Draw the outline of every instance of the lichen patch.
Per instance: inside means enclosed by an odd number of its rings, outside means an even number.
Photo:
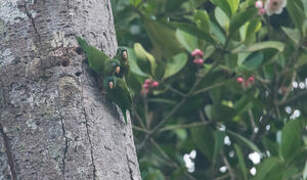
[[[7,49],[0,50],[0,67],[3,65],[10,64],[15,58],[13,55],[13,54],[10,49],[7,48]]]
[[[26,14],[18,9],[17,4],[18,0],[1,0],[0,3],[0,19],[2,19],[5,23],[14,24],[19,22],[23,19],[28,18]]]

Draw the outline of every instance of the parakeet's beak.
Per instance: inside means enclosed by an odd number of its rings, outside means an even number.
[[[118,74],[119,74],[121,70],[120,66],[116,66],[115,72]]]
[[[110,81],[109,84],[108,84],[110,89],[113,89],[114,85],[112,81]]]

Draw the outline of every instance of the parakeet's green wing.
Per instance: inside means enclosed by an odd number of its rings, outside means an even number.
[[[120,87],[122,90],[123,96],[121,100],[120,105],[119,105],[122,110],[125,120],[126,124],[127,123],[126,110],[129,110],[130,112],[131,108],[132,100],[131,95],[128,88],[126,83],[123,79],[119,79],[117,83],[117,87]]]
[[[119,86],[122,89],[124,98],[127,103],[125,106],[126,106],[128,110],[132,110],[131,109],[132,100],[130,91],[125,81],[126,80],[120,79],[118,79],[116,83],[118,88]]]
[[[117,59],[114,58],[108,61],[105,61],[105,68],[103,73],[104,77],[111,76],[113,76],[115,71],[116,66],[120,66],[120,61]]]
[[[84,51],[86,52],[86,47],[87,49],[88,45],[86,41],[80,37],[76,37],[77,40],[79,44],[83,50]]]
[[[127,123],[126,110],[131,110],[132,99],[128,88],[125,81],[122,79],[114,77],[115,82],[116,81],[115,86],[113,89],[109,89],[108,92],[107,96],[109,100],[110,100],[116,104],[118,105],[122,112],[126,123]]]
[[[87,42],[83,39],[79,37],[77,37],[77,40],[81,47],[84,51],[88,59],[89,65],[89,67],[95,71],[96,73],[101,74],[104,72],[105,66],[105,62],[110,60],[110,59],[106,54],[94,47],[87,44]]]

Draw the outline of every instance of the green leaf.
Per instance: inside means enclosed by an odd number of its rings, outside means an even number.
[[[210,57],[215,51],[216,50],[214,46],[210,45],[208,46],[207,46],[204,52],[205,52],[204,56],[203,57],[204,60]]]
[[[210,160],[212,160],[214,150],[214,146],[210,145],[213,141],[214,143],[214,138],[213,133],[214,133],[211,127],[207,126],[202,126],[204,127],[196,127],[191,129],[192,137],[193,141],[196,145],[197,148]]]
[[[166,7],[166,12],[176,12],[185,1],[186,0],[169,0],[166,2],[165,9]]]
[[[177,39],[187,51],[191,52],[195,49],[198,48],[198,40],[195,36],[180,29],[177,29],[176,31],[176,35]]]
[[[298,57],[298,61],[296,65],[297,68],[302,66],[306,64],[307,63],[306,58],[307,60],[307,53],[303,53]]]
[[[305,167],[303,173],[303,178],[304,180],[307,179],[307,159],[305,162]]]
[[[213,4],[219,7],[226,13],[228,17],[231,17],[232,13],[232,10],[230,6],[229,5],[228,0],[210,0]]]
[[[198,7],[204,3],[208,1],[209,0],[193,0],[194,7]]]
[[[258,152],[258,153],[262,154],[258,147],[251,141],[248,139],[244,137],[239,134],[229,130],[227,130],[228,133],[239,140],[245,144],[251,149],[254,151]]]
[[[250,71],[255,70],[260,66],[264,59],[264,57],[263,53],[259,52],[255,53],[254,53],[248,56],[245,60],[242,65],[243,65],[243,67]]]
[[[220,26],[224,28],[225,32],[228,32],[230,20],[226,14],[218,7],[216,8],[215,9],[215,17]]]
[[[301,31],[303,30],[303,25],[305,18],[304,7],[300,0],[291,0],[287,1],[287,9],[289,13],[292,20],[297,28]]]
[[[284,50],[285,45],[283,43],[276,41],[267,41],[265,42],[255,43],[247,48],[247,51],[252,52],[264,49],[272,48],[276,49],[281,52]]]
[[[293,178],[290,178],[297,174],[299,173],[298,169],[292,166],[293,167],[289,166],[291,167],[287,167],[286,170],[285,168],[282,174],[282,179],[288,180]]]
[[[288,159],[292,157],[299,149],[301,145],[301,137],[302,125],[300,120],[298,119],[294,120],[290,120],[285,126],[282,131],[282,139],[280,148],[282,157],[285,159]]]
[[[183,141],[186,140],[187,136],[187,130],[182,128],[180,129],[175,129],[174,131],[179,139]]]
[[[175,28],[162,22],[152,20],[148,18],[143,18],[144,23],[146,31],[150,39],[154,46],[154,47],[157,51],[162,53],[163,57],[169,57],[181,52],[183,47],[182,48],[181,44],[177,41]]]
[[[198,28],[195,24],[179,23],[174,23],[175,27],[176,26],[182,30],[190,34],[192,34],[196,36],[197,38],[202,39],[210,43],[215,44],[215,40],[212,38],[210,34],[205,32]]]
[[[210,33],[213,38],[213,40],[214,38],[216,42],[219,42],[223,44],[226,42],[226,38],[225,35],[219,27],[214,22],[210,22],[211,31]]]
[[[165,178],[161,171],[157,169],[151,169],[147,176],[143,179],[146,180],[165,180]]]
[[[252,19],[253,17],[257,15],[257,9],[253,7],[252,8],[246,9],[247,10],[241,12],[234,15],[231,19],[229,30],[229,35],[231,36],[243,25],[248,21]]]
[[[235,113],[234,109],[227,106],[220,104],[216,104],[219,103],[221,100],[221,95],[222,97],[221,91],[222,91],[221,88],[217,88],[216,89],[210,92],[210,96],[215,99],[214,103],[216,103],[213,107],[213,111],[212,116],[213,114],[213,120],[220,121],[230,121],[233,117],[235,114]],[[214,92],[217,92],[215,95]],[[217,89],[221,89],[219,90]]]
[[[135,53],[137,58],[141,60],[146,61],[146,60],[150,62],[151,66],[151,72],[154,76],[155,74],[155,73],[157,66],[156,62],[154,57],[144,49],[140,43],[135,43],[134,46]]]
[[[133,73],[143,77],[148,77],[148,75],[141,70],[137,64],[135,54],[133,49],[129,48],[128,47],[128,52],[129,66],[132,73],[133,71]]]
[[[213,110],[213,109],[212,105],[206,105],[204,109],[205,109],[205,112],[208,118],[211,120],[213,119],[213,114],[212,116]]]
[[[129,0],[130,4],[134,6],[135,7],[136,7],[143,1],[141,0]]]
[[[238,157],[240,169],[241,169],[244,179],[244,180],[248,180],[248,176],[247,172],[248,173],[244,159],[244,158],[241,148],[236,144],[234,144],[234,146],[236,153]]]
[[[281,52],[283,51],[285,46],[284,43],[277,41],[267,41],[263,42],[255,43],[247,47],[242,46],[233,50],[232,49],[232,53],[245,52],[253,52],[265,49],[275,49]]]
[[[295,42],[295,44],[299,44],[300,38],[300,34],[298,30],[299,29],[293,29],[285,27],[282,27],[282,29],[287,35],[291,40]]]
[[[165,73],[163,78],[165,79],[176,74],[177,73],[185,66],[188,60],[188,58],[186,54],[185,53],[181,53],[176,55],[175,56],[171,58],[173,59],[168,60],[166,66]]]
[[[247,39],[253,35],[254,34],[261,29],[262,24],[260,20],[261,19],[254,19],[249,22],[247,27],[245,39]]]
[[[281,160],[275,157],[271,157],[269,158],[264,160],[257,168],[257,173],[255,178],[252,179],[255,180],[266,180],[268,179],[267,176],[274,171],[273,170],[273,169],[281,165]],[[274,179],[269,179],[272,180],[276,180]]]
[[[216,159],[222,149],[224,145],[224,141],[225,133],[224,131],[215,131],[214,136],[215,141],[214,142],[214,147],[213,160],[216,161]]]
[[[172,100],[161,98],[149,98],[148,101],[150,102],[162,104],[161,103],[167,104],[174,105],[178,102]]]
[[[207,12],[203,10],[196,10],[194,16],[194,20],[196,23],[198,28],[207,33],[210,32],[210,20],[209,16]]]
[[[232,14],[232,15],[235,14],[238,9],[240,2],[240,0],[227,0],[228,4],[230,7]]]
[[[253,103],[253,99],[252,95],[253,96],[252,92],[248,92],[250,93],[245,94],[238,100],[237,101],[235,104],[236,113],[237,115],[241,115],[242,113],[247,112],[248,109],[252,108]]]

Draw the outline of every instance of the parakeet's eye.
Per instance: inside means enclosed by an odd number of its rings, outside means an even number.
[[[113,82],[111,81],[110,80],[108,84],[110,89],[112,89],[114,86]]]

